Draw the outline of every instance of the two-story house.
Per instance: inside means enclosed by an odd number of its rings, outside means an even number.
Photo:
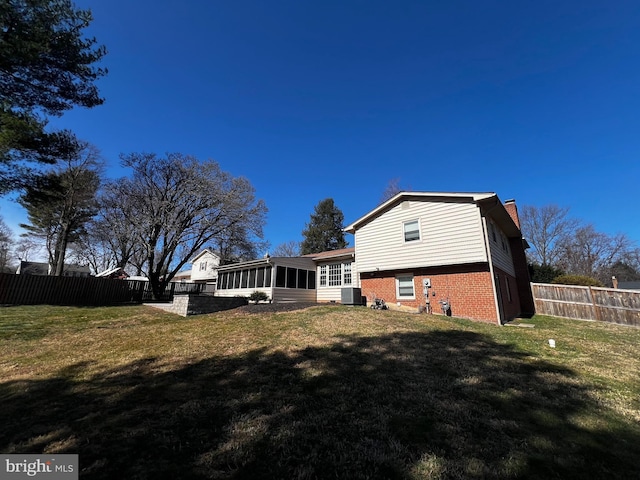
[[[342,288],[361,288],[361,295],[369,299],[382,298],[389,304],[489,322],[502,323],[519,315],[533,314],[534,309],[525,254],[526,242],[521,235],[515,202],[509,200],[503,204],[495,193],[401,192],[346,227],[345,231],[354,235],[355,247],[292,258],[267,258],[221,267],[217,294],[223,296],[247,295],[257,289],[265,291],[274,302],[297,301],[340,302]]]
[[[346,227],[345,231],[354,234],[357,269],[363,296],[384,298],[387,303],[428,308],[434,313],[442,313],[444,303],[446,313],[465,318],[502,323],[519,315],[533,313],[534,309],[525,254],[526,243],[520,231],[516,205],[513,201],[502,203],[495,193],[401,192]]]

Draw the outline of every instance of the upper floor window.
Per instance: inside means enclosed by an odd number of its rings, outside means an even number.
[[[420,235],[419,220],[413,220],[404,223],[404,238],[405,242],[415,241],[416,240],[420,240]]]
[[[205,261],[201,262],[200,262],[199,266],[199,270],[202,271],[206,271],[207,267],[207,262]]]

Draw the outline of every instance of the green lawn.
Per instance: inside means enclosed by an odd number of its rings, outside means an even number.
[[[221,478],[323,479],[396,478],[401,479],[474,478],[640,478],[640,329],[543,317],[521,321],[535,328],[504,327],[442,317],[336,306],[317,307],[288,313],[248,314],[230,312],[183,318],[147,307],[78,308],[37,306],[0,308],[0,453],[79,453],[82,478]],[[550,338],[556,339],[557,349],[547,345]]]

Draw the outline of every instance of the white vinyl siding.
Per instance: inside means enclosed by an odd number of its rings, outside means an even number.
[[[489,231],[494,233],[489,235],[489,247],[491,254],[492,263],[505,272],[515,277],[515,270],[508,239],[504,233],[500,229],[490,218],[487,218],[487,223]]]
[[[430,201],[426,200],[412,201],[407,205],[398,204],[358,229],[355,234],[355,240],[359,272],[372,272],[378,270],[387,270],[482,262],[488,261],[484,244],[484,238],[479,208],[472,202],[458,202]],[[419,219],[421,241],[405,242],[404,237],[398,233],[405,223]]]
[[[217,269],[219,265],[219,257],[205,249],[198,257],[194,258],[191,273],[191,281],[215,281],[217,278]]]
[[[341,302],[341,290],[345,287],[359,287],[358,277],[356,273],[356,263],[351,261],[339,261],[335,260],[332,262],[326,261],[327,263],[317,266],[318,275],[317,302]],[[328,279],[331,265],[336,265],[341,267],[341,282],[331,287],[328,283]],[[333,267],[335,273],[338,267]],[[320,283],[324,280],[324,284]]]

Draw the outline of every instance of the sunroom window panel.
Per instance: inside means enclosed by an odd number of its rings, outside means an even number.
[[[287,279],[286,284],[287,282],[287,288],[296,288],[297,280],[297,268],[287,267]]]
[[[265,279],[264,286],[267,287],[271,287],[271,286],[272,278],[271,280],[272,274],[272,268],[271,266],[267,266],[265,269]]]
[[[257,278],[256,287],[262,287],[264,286],[264,282],[265,268],[261,267],[257,269]]]
[[[297,288],[304,289],[308,288],[307,287],[307,270],[302,269],[298,269],[298,279]]]
[[[286,285],[286,267],[278,266],[276,268],[276,281],[275,286],[279,288],[284,288]]]

